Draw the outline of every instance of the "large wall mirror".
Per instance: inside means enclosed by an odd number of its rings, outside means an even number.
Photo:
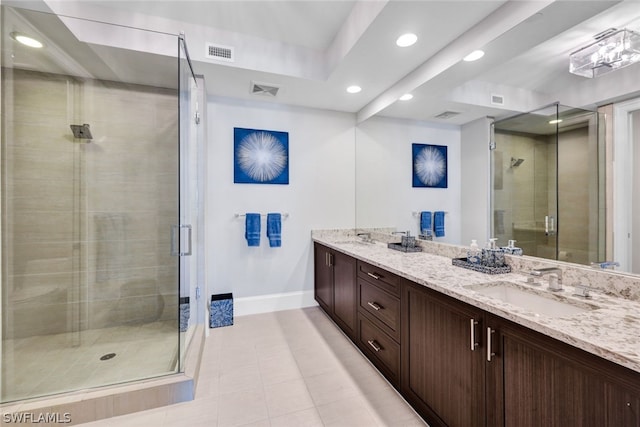
[[[614,271],[640,274],[640,238],[635,240],[633,230],[640,230],[640,195],[634,195],[640,187],[640,147],[640,123],[640,95],[640,84],[636,81],[640,66],[636,64],[593,79],[569,74],[569,53],[590,42],[587,36],[597,28],[640,28],[640,10],[630,2],[553,2],[479,47],[469,41],[466,49],[482,48],[487,55],[476,63],[457,62],[446,65],[436,54],[367,107],[359,114],[356,132],[356,227],[384,227],[418,234],[420,211],[445,211],[446,236],[435,241],[468,246],[470,236],[481,243],[495,235],[503,246],[511,239],[517,240],[527,255],[590,266],[611,260]],[[447,146],[447,188],[417,188],[412,185],[413,143]],[[442,49],[453,56],[456,47],[454,42]],[[414,96],[410,101],[399,100],[404,91]],[[465,191],[472,186],[483,191]]]

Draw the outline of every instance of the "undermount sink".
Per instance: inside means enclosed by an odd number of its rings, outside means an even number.
[[[387,247],[391,249],[403,252],[421,252],[423,247],[419,246],[404,246],[400,243],[389,243],[388,242]]]
[[[548,291],[531,289],[511,282],[491,282],[482,284],[466,286],[467,288],[486,296],[514,305],[532,312],[536,315],[542,315],[550,317],[567,317],[597,309],[597,307],[586,303],[564,299],[559,295],[553,294]]]
[[[337,241],[333,243],[340,244],[349,244],[360,245],[369,246],[374,244],[375,242],[373,241],[357,240],[353,239],[355,240],[351,240]]]

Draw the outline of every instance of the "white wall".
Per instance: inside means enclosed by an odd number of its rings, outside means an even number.
[[[476,239],[481,245],[489,238],[490,228],[490,156],[489,145],[491,120],[487,118],[482,118],[462,126],[461,135],[461,229],[461,244],[468,244],[472,239]]]
[[[355,116],[350,114],[215,97],[208,99],[208,124],[206,216],[207,274],[210,294],[233,292],[235,299],[285,293],[313,292],[313,253],[310,233],[312,229],[333,228],[353,228],[355,215],[354,184]],[[239,127],[289,132],[289,185],[247,184],[233,184],[233,127]],[[260,247],[248,247],[244,235],[244,218],[234,218],[234,214],[279,212],[291,214],[282,224],[282,248],[270,248],[266,236],[266,223],[263,217]]]
[[[443,210],[447,212],[445,219],[445,236],[436,241],[456,243],[460,242],[460,205],[461,201],[460,184],[460,130],[458,126],[445,125],[381,117],[373,117],[358,125],[356,136],[357,155],[356,160],[356,225],[363,228],[372,227],[396,227],[399,231],[410,230],[412,234],[418,234],[419,220],[411,212]],[[448,169],[448,188],[412,188],[412,143],[439,145],[447,145]]]

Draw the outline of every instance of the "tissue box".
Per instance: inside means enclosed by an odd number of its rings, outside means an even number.
[[[233,325],[233,297],[231,292],[226,294],[222,294],[212,295],[210,307],[210,327],[213,328]]]

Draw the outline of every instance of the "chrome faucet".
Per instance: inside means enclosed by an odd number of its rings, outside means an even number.
[[[543,268],[535,269],[529,273],[534,276],[541,277],[549,274],[549,281],[548,290],[553,291],[563,291],[562,282],[562,270],[557,267],[549,267],[547,268]]]

